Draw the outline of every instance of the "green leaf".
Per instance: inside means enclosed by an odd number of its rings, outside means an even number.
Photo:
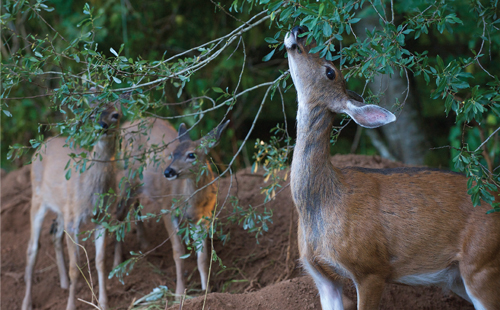
[[[270,53],[263,57],[262,61],[266,62],[269,61],[274,54],[275,53],[275,49],[270,52]]]
[[[110,48],[111,53],[117,57],[118,57],[118,53],[112,48]]]
[[[116,77],[113,76],[113,80],[117,83],[120,84],[123,82],[121,80]]]
[[[267,43],[274,44],[278,43],[280,42],[276,40],[276,39],[268,37],[266,37],[265,40]]]

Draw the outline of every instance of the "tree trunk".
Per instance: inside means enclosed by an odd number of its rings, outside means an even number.
[[[401,77],[397,72],[393,76],[378,74],[369,85],[373,93],[380,95],[380,105],[385,108],[393,112],[395,111],[395,102],[404,103],[403,109],[395,114],[397,118],[396,122],[381,127],[381,130],[388,144],[389,149],[393,156],[405,164],[418,165],[423,165],[425,154],[427,150],[427,140],[423,129],[421,116],[419,112],[419,106],[415,95],[410,83],[407,82],[405,77]],[[365,18],[356,24],[356,31],[361,41],[366,38],[366,28],[371,30],[378,25],[378,18]],[[411,88],[405,103],[407,87]],[[393,71],[399,72],[398,69]]]

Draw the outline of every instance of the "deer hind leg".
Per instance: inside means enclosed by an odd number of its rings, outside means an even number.
[[[185,289],[184,266],[184,261],[181,257],[184,255],[185,251],[182,241],[179,235],[177,235],[178,225],[172,221],[172,217],[169,215],[163,217],[165,226],[167,230],[172,246],[173,252],[173,256],[176,268],[176,277],[177,281],[175,295],[176,293],[176,299],[180,299],[183,294]]]
[[[488,266],[474,272],[468,273],[463,273],[463,278],[466,292],[475,309],[478,310],[487,310],[500,309],[500,295],[498,292],[499,279],[500,279],[499,265],[495,266]]]
[[[105,237],[106,229],[99,225],[96,228],[95,237],[96,257],[95,261],[96,263],[96,267],[98,275],[99,291],[99,304],[102,310],[108,309],[108,301],[106,289],[106,279],[107,275],[105,271]]]
[[[77,230],[72,228],[68,226],[68,222],[66,220],[66,232],[67,230],[66,238],[66,242],[68,251],[69,261],[69,276],[70,280],[69,293],[68,301],[66,309],[69,310],[75,310],[76,308],[75,302],[77,285],[77,280],[80,272],[78,266],[78,247],[76,243],[78,242],[77,235]]]
[[[450,279],[449,283],[443,283],[443,285],[441,285],[445,290],[449,289],[454,293],[464,299],[472,303],[472,301],[466,291],[466,289],[458,267],[459,266],[452,268],[452,274],[450,275]]]
[[[56,261],[58,269],[60,280],[60,284],[62,289],[68,289],[69,285],[69,281],[68,276],[65,265],[63,250],[62,244],[62,240],[64,232],[64,220],[62,214],[58,214],[56,220],[55,220],[51,229],[51,233],[53,233],[53,237],[52,237],[55,249],[56,257]]]
[[[45,207],[41,203],[37,203],[35,199],[32,199],[31,216],[31,232],[30,239],[28,244],[27,253],[27,263],[25,273],[26,293],[24,299],[23,298],[22,310],[28,310],[32,309],[32,298],[31,293],[33,272],[36,261],[38,251],[39,247],[39,240],[43,222],[46,212]]]
[[[331,280],[326,277],[317,270],[310,264],[305,260],[304,265],[306,270],[312,277],[317,287],[319,292],[322,310],[344,310],[343,299],[343,286],[341,282]]]
[[[113,265],[113,269],[123,262],[123,239],[119,242],[116,238],[115,241],[114,256]],[[125,199],[121,199],[117,205],[116,217],[119,222],[122,222],[125,218],[128,211],[128,206],[127,202],[129,202]]]
[[[146,250],[149,246],[150,245],[145,232],[144,223],[141,219],[136,221],[137,231],[137,239],[140,245],[142,250]],[[139,202],[137,201],[136,201],[133,206],[134,206],[134,210],[137,212],[138,216],[142,216],[142,214],[140,210],[138,210],[139,206]]]
[[[385,285],[385,278],[378,275],[368,275],[356,282],[358,305],[358,310],[367,310],[378,309],[382,295]]]

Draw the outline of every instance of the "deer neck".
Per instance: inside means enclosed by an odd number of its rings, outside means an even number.
[[[209,163],[207,162],[206,164],[208,168],[207,173],[203,173],[198,181],[196,180],[197,176],[196,175],[187,179],[186,180],[186,185],[184,189],[184,196],[191,197],[189,200],[189,204],[193,206],[197,206],[203,204],[207,197],[211,197],[216,185],[214,183],[207,186],[214,178],[214,175]],[[192,198],[191,196],[196,192],[196,193]]]
[[[292,195],[302,221],[309,222],[314,230],[320,231],[322,218],[320,213],[322,207],[326,207],[326,205],[339,200],[342,189],[342,185],[339,172],[330,162],[330,135],[333,125],[333,120],[334,114],[320,104],[310,104],[301,102],[301,96],[299,96],[299,101],[297,119],[297,138],[294,150],[291,172],[291,185]]]
[[[216,192],[217,188],[215,183],[208,185],[215,178],[208,162],[207,163],[208,171],[202,175],[198,181],[196,181],[196,176],[184,180],[183,193],[185,204],[184,214],[187,218],[196,222],[200,219],[210,215],[216,200]]]
[[[114,190],[116,190],[115,185],[115,161],[114,163],[116,147],[116,135],[112,134],[108,134],[98,140],[91,152],[91,159],[94,160],[92,168],[85,173],[82,174],[83,181],[86,187],[90,189],[92,206],[95,206],[100,197],[97,194],[107,193],[111,187]]]

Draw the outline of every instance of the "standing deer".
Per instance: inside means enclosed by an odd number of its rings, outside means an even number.
[[[299,215],[298,240],[301,263],[313,279],[318,289],[323,310],[343,309],[342,290],[342,279],[351,278],[356,285],[358,310],[378,309],[384,286],[388,282],[412,285],[437,285],[448,289],[472,303],[476,309],[500,309],[500,214],[485,214],[491,207],[486,204],[474,208],[467,192],[467,179],[461,174],[424,168],[402,168],[390,169],[336,168],[330,162],[329,144],[334,114],[347,113],[359,126],[374,128],[394,121],[396,116],[381,107],[364,104],[360,96],[346,90],[342,74],[330,61],[308,52],[316,45],[314,41],[306,46],[306,37],[298,37],[308,29],[296,27],[285,37],[290,73],[298,94],[297,138],[291,169],[291,190]]]
[[[185,252],[181,237],[177,234],[181,220],[186,219],[201,225],[203,229],[208,229],[208,223],[207,218],[212,216],[217,197],[217,187],[215,183],[210,184],[214,179],[214,175],[207,157],[208,151],[217,145],[224,130],[230,121],[228,121],[214,129],[201,139],[194,141],[190,139],[185,125],[181,124],[178,131],[179,144],[172,154],[172,161],[163,173],[167,179],[173,182],[172,194],[180,199],[179,209],[183,215],[164,218],[165,225],[170,236],[173,248],[173,255],[176,267],[177,282],[176,295],[179,296],[183,294],[185,289],[185,282],[183,273],[184,267],[184,262],[182,258]],[[203,239],[201,249],[197,249],[197,263],[201,278],[202,289],[206,290],[208,275],[208,254],[207,240]],[[206,167],[204,171],[201,170]]]
[[[171,202],[171,183],[163,177],[163,168],[167,163],[168,158],[178,144],[177,137],[177,131],[166,121],[154,118],[147,118],[131,122],[127,122],[122,125],[122,157],[126,159],[125,175],[129,179],[122,184],[122,198],[118,205],[117,214],[117,219],[122,222],[131,206],[137,208],[140,202],[143,204],[147,202],[151,203],[156,211],[170,206]],[[145,237],[144,227],[142,221],[136,221],[137,227],[137,236],[142,248],[146,248],[148,243]],[[117,267],[122,261],[122,242],[115,242],[114,267]],[[139,177],[138,169],[142,166],[138,159],[145,155],[146,161],[142,181]],[[119,183],[124,174],[120,173],[116,176]],[[131,196],[127,200],[126,196]]]
[[[75,299],[77,279],[80,272],[77,265],[78,257],[78,249],[76,244],[80,225],[92,216],[93,211],[100,198],[99,194],[107,193],[109,189],[115,189],[115,168],[114,159],[117,140],[119,123],[121,116],[121,108],[119,102],[114,102],[107,105],[93,117],[96,123],[102,127],[101,135],[90,153],[78,148],[74,150],[64,147],[66,138],[54,138],[49,140],[40,152],[43,156],[43,160],[36,160],[35,156],[31,168],[32,195],[31,214],[31,233],[27,251],[27,264],[25,274],[26,292],[22,306],[23,310],[32,309],[32,299],[31,295],[33,271],[35,265],[39,244],[40,233],[46,212],[50,210],[57,215],[55,233],[53,237],[56,254],[56,259],[62,289],[69,289],[69,296],[66,310],[72,310],[76,308]],[[98,224],[95,231],[96,260],[95,259],[99,285],[99,304],[102,309],[108,309],[108,301],[106,291],[105,254],[105,229]],[[71,152],[78,153],[87,152],[87,158],[94,161],[91,166],[83,173],[74,175],[66,181],[64,171]],[[67,234],[66,239],[69,258],[69,282],[65,266],[62,245],[62,238],[65,230]]]

